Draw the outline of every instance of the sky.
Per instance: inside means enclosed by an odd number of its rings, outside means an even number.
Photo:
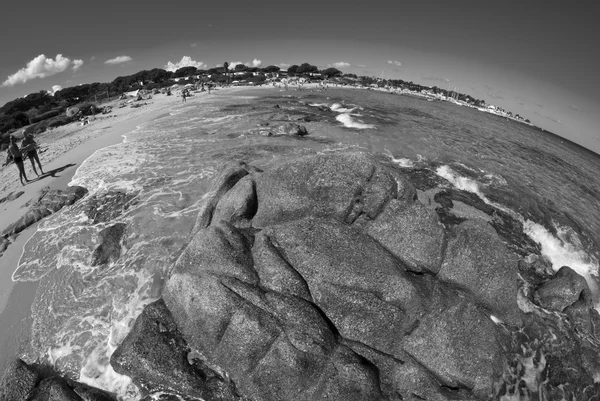
[[[224,62],[284,66],[308,62],[323,68],[334,66],[345,72],[410,81],[421,84],[456,90],[522,115],[537,125],[600,153],[600,78],[597,73],[600,60],[600,23],[600,3],[554,1],[504,1],[500,2],[431,0],[425,1],[321,1],[307,0],[294,2],[233,0],[208,2],[172,0],[164,3],[104,0],[95,2],[55,0],[51,2],[16,2],[3,6],[3,17],[0,26],[0,105],[29,93],[95,82],[104,82],[145,69],[186,66],[213,67]]]

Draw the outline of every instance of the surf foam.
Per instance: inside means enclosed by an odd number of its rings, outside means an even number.
[[[333,111],[341,113],[349,113],[355,110],[356,108],[357,107],[348,108],[338,103],[335,103],[330,107],[332,111]]]
[[[485,196],[480,190],[478,182],[472,179],[462,176],[454,171],[452,168],[446,165],[442,165],[435,170],[436,174],[450,182],[453,186],[459,189],[477,194],[483,201],[487,203],[492,205],[494,203],[485,197]]]
[[[366,124],[359,122],[355,121],[350,115],[351,114],[341,114],[336,117],[336,120],[340,121],[344,126],[349,128],[364,129],[371,129],[375,128],[375,126],[371,124]]]
[[[600,311],[600,290],[594,277],[597,277],[600,269],[598,261],[589,255],[573,242],[580,243],[577,234],[565,227],[555,226],[557,230],[557,236],[553,235],[550,231],[540,224],[525,219],[519,214],[498,204],[491,201],[481,192],[479,183],[475,180],[460,175],[446,165],[437,168],[435,172],[441,177],[446,179],[456,188],[476,194],[486,203],[506,212],[523,223],[523,232],[541,246],[541,254],[551,262],[553,270],[557,272],[562,266],[568,266],[585,278],[593,294],[597,309]]]
[[[584,277],[594,294],[598,294],[598,285],[592,277],[598,275],[598,262],[581,249],[574,244],[568,241],[566,237],[569,230],[563,227],[557,226],[557,233],[558,237],[552,235],[546,228],[539,224],[528,220],[523,220],[523,231],[531,238],[541,246],[541,253],[549,259],[555,272],[559,270],[562,266],[568,266]],[[570,234],[577,236],[574,232]]]

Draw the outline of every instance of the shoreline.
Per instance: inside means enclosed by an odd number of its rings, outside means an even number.
[[[228,95],[255,89],[266,90],[279,88],[265,87],[256,88],[250,87],[219,88],[210,98],[206,92],[195,94],[184,104],[179,96],[153,98],[147,108],[127,109],[115,118],[101,120],[79,129],[75,126],[60,127],[49,133],[44,133],[39,136],[44,145],[54,146],[46,141],[47,136],[57,136],[61,146],[65,147],[74,142],[75,146],[57,155],[48,162],[41,154],[42,164],[45,171],[72,164],[73,165],[55,176],[42,179],[21,187],[16,174],[16,168],[12,165],[0,170],[0,176],[6,176],[7,170],[14,170],[14,183],[0,190],[0,198],[21,189],[25,192],[22,196],[12,201],[0,205],[0,231],[17,220],[28,210],[22,205],[37,196],[42,189],[61,190],[66,189],[80,166],[98,150],[124,142],[127,134],[135,130],[139,126],[153,121],[169,114],[174,108],[196,103],[210,102],[213,98],[218,99],[219,95]],[[0,339],[0,369],[4,370],[9,363],[24,351],[31,327],[31,307],[36,295],[38,282],[13,282],[12,276],[22,255],[24,246],[37,230],[37,222],[19,234],[15,242],[11,244],[0,258]],[[31,168],[26,160],[25,168],[28,173]]]
[[[21,207],[28,201],[36,197],[41,189],[64,190],[68,187],[79,166],[99,149],[122,143],[126,134],[136,129],[139,125],[150,122],[160,116],[162,111],[167,110],[178,103],[174,99],[169,98],[141,113],[127,113],[117,120],[108,120],[115,128],[108,131],[105,124],[98,126],[85,126],[95,130],[105,130],[101,135],[85,140],[43,165],[45,172],[64,166],[72,164],[69,168],[53,176],[29,184],[19,189],[17,183],[6,190],[2,196],[14,191],[22,190],[26,193],[17,199],[3,204],[0,210],[0,230],[17,220],[29,209]],[[0,339],[0,369],[4,370],[9,363],[24,351],[31,326],[31,307],[36,295],[38,282],[13,282],[12,276],[22,255],[24,246],[37,230],[37,222],[19,234],[15,242],[11,244],[0,258]],[[71,135],[88,134],[85,129]]]

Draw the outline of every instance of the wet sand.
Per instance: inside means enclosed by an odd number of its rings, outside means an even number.
[[[19,181],[16,168],[13,164],[0,169],[0,175],[4,188],[0,195],[0,199],[12,192],[25,191],[18,199],[0,204],[0,231],[17,220],[28,211],[23,205],[37,196],[42,189],[66,189],[74,174],[81,163],[99,149],[122,142],[123,136],[145,122],[150,121],[180,102],[175,96],[167,97],[159,94],[157,99],[146,100],[147,105],[134,109],[127,107],[111,113],[111,117],[100,116],[97,120],[85,126],[74,123],[40,135],[35,139],[41,143],[43,150],[46,146],[49,150],[40,155],[44,172],[63,169],[53,175],[45,175],[22,187]],[[20,234],[0,258],[0,373],[12,359],[20,354],[27,340],[30,326],[31,305],[35,297],[38,282],[12,282],[12,274],[17,266],[25,244],[36,231],[37,223]],[[25,165],[29,180],[36,177],[27,159]]]
[[[238,87],[215,90],[209,97],[208,92],[196,93],[184,104],[174,91],[174,96],[157,95],[152,99],[139,102],[147,104],[138,108],[116,108],[122,101],[114,102],[112,114],[98,116],[96,120],[85,126],[75,123],[40,134],[36,139],[42,150],[47,149],[40,157],[44,171],[62,170],[53,175],[46,175],[29,183],[21,187],[16,166],[10,165],[0,169],[0,199],[12,192],[25,191],[18,199],[0,204],[0,231],[19,219],[28,209],[24,205],[39,194],[42,189],[66,189],[79,166],[97,150],[122,142],[124,135],[136,129],[139,125],[153,120],[169,112],[174,108],[188,104],[208,102],[213,98],[243,91],[245,95],[257,95],[265,90],[281,91],[277,88],[264,86],[254,88]],[[27,342],[31,324],[31,307],[36,294],[37,282],[12,282],[12,274],[17,266],[25,244],[36,231],[38,224],[34,224],[19,235],[14,243],[9,246],[0,259],[0,375],[11,360],[22,353]],[[36,177],[27,159],[25,165],[26,173],[29,179]]]

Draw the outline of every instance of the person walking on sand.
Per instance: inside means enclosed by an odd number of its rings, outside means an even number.
[[[29,159],[33,168],[34,173],[39,176],[35,166],[35,162],[37,162],[39,168],[42,175],[44,174],[39,157],[37,151],[38,146],[33,137],[33,134],[29,133],[24,135],[25,137],[21,145],[21,150],[26,153],[26,155]]]
[[[6,161],[3,166],[8,164],[11,159],[15,162],[19,171],[19,177],[22,185],[24,186],[26,184],[22,181],[25,179],[25,182],[29,182],[26,176],[24,168],[23,159],[21,152],[16,142],[16,138],[12,134],[10,137],[10,143],[8,149],[8,153]]]

